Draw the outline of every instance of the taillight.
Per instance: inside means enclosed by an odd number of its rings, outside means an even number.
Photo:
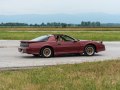
[[[25,42],[21,42],[20,45],[20,47],[29,47],[29,43]]]

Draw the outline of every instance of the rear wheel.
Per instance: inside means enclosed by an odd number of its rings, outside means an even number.
[[[84,54],[88,56],[93,56],[95,53],[95,47],[92,45],[87,45],[84,50]]]
[[[50,47],[46,47],[42,49],[41,52],[41,56],[45,58],[49,58],[49,57],[53,56],[53,51]]]

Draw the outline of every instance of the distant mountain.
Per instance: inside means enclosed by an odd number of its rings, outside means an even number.
[[[120,23],[120,15],[115,15],[100,13],[85,13],[83,14],[78,14],[74,15],[73,13],[73,15],[67,14],[56,14],[50,15],[52,14],[48,15],[42,15],[34,14],[18,15],[0,15],[0,23],[2,22],[6,23],[7,22],[17,22],[22,23],[35,24],[35,23],[39,24],[43,22],[45,23],[50,22],[58,22],[69,23],[78,24],[82,22],[80,21],[100,21],[102,23]]]

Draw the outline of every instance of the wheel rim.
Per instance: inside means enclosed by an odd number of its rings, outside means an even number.
[[[45,48],[43,51],[43,55],[46,57],[50,57],[51,55],[51,49],[49,48]]]
[[[94,48],[92,47],[87,47],[86,49],[86,53],[89,55],[93,55],[94,53]]]

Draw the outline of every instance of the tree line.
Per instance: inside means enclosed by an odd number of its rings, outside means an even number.
[[[98,22],[93,22],[87,21],[83,21],[79,24],[75,24],[61,23],[57,22],[59,23],[55,22],[51,22],[45,23],[44,22],[40,24],[34,24],[20,23],[11,23],[13,22],[5,23],[0,23],[1,28],[2,26],[5,27],[7,26],[12,27],[16,27],[14,26],[18,27],[16,26],[20,27],[18,26],[23,27],[60,27],[64,28],[69,27],[107,27],[114,26],[112,27],[116,26],[114,27],[120,26],[120,24],[110,23],[105,23],[105,24]]]
[[[11,23],[13,22],[7,23],[0,23],[0,26],[28,26],[31,27],[29,26],[34,27],[64,27],[62,28],[69,27],[86,27],[90,26],[93,27],[97,26],[101,26],[101,23],[99,22],[92,22],[88,21],[88,22],[83,21],[79,24],[74,24],[60,23],[54,22],[48,23],[34,24],[20,23]]]

